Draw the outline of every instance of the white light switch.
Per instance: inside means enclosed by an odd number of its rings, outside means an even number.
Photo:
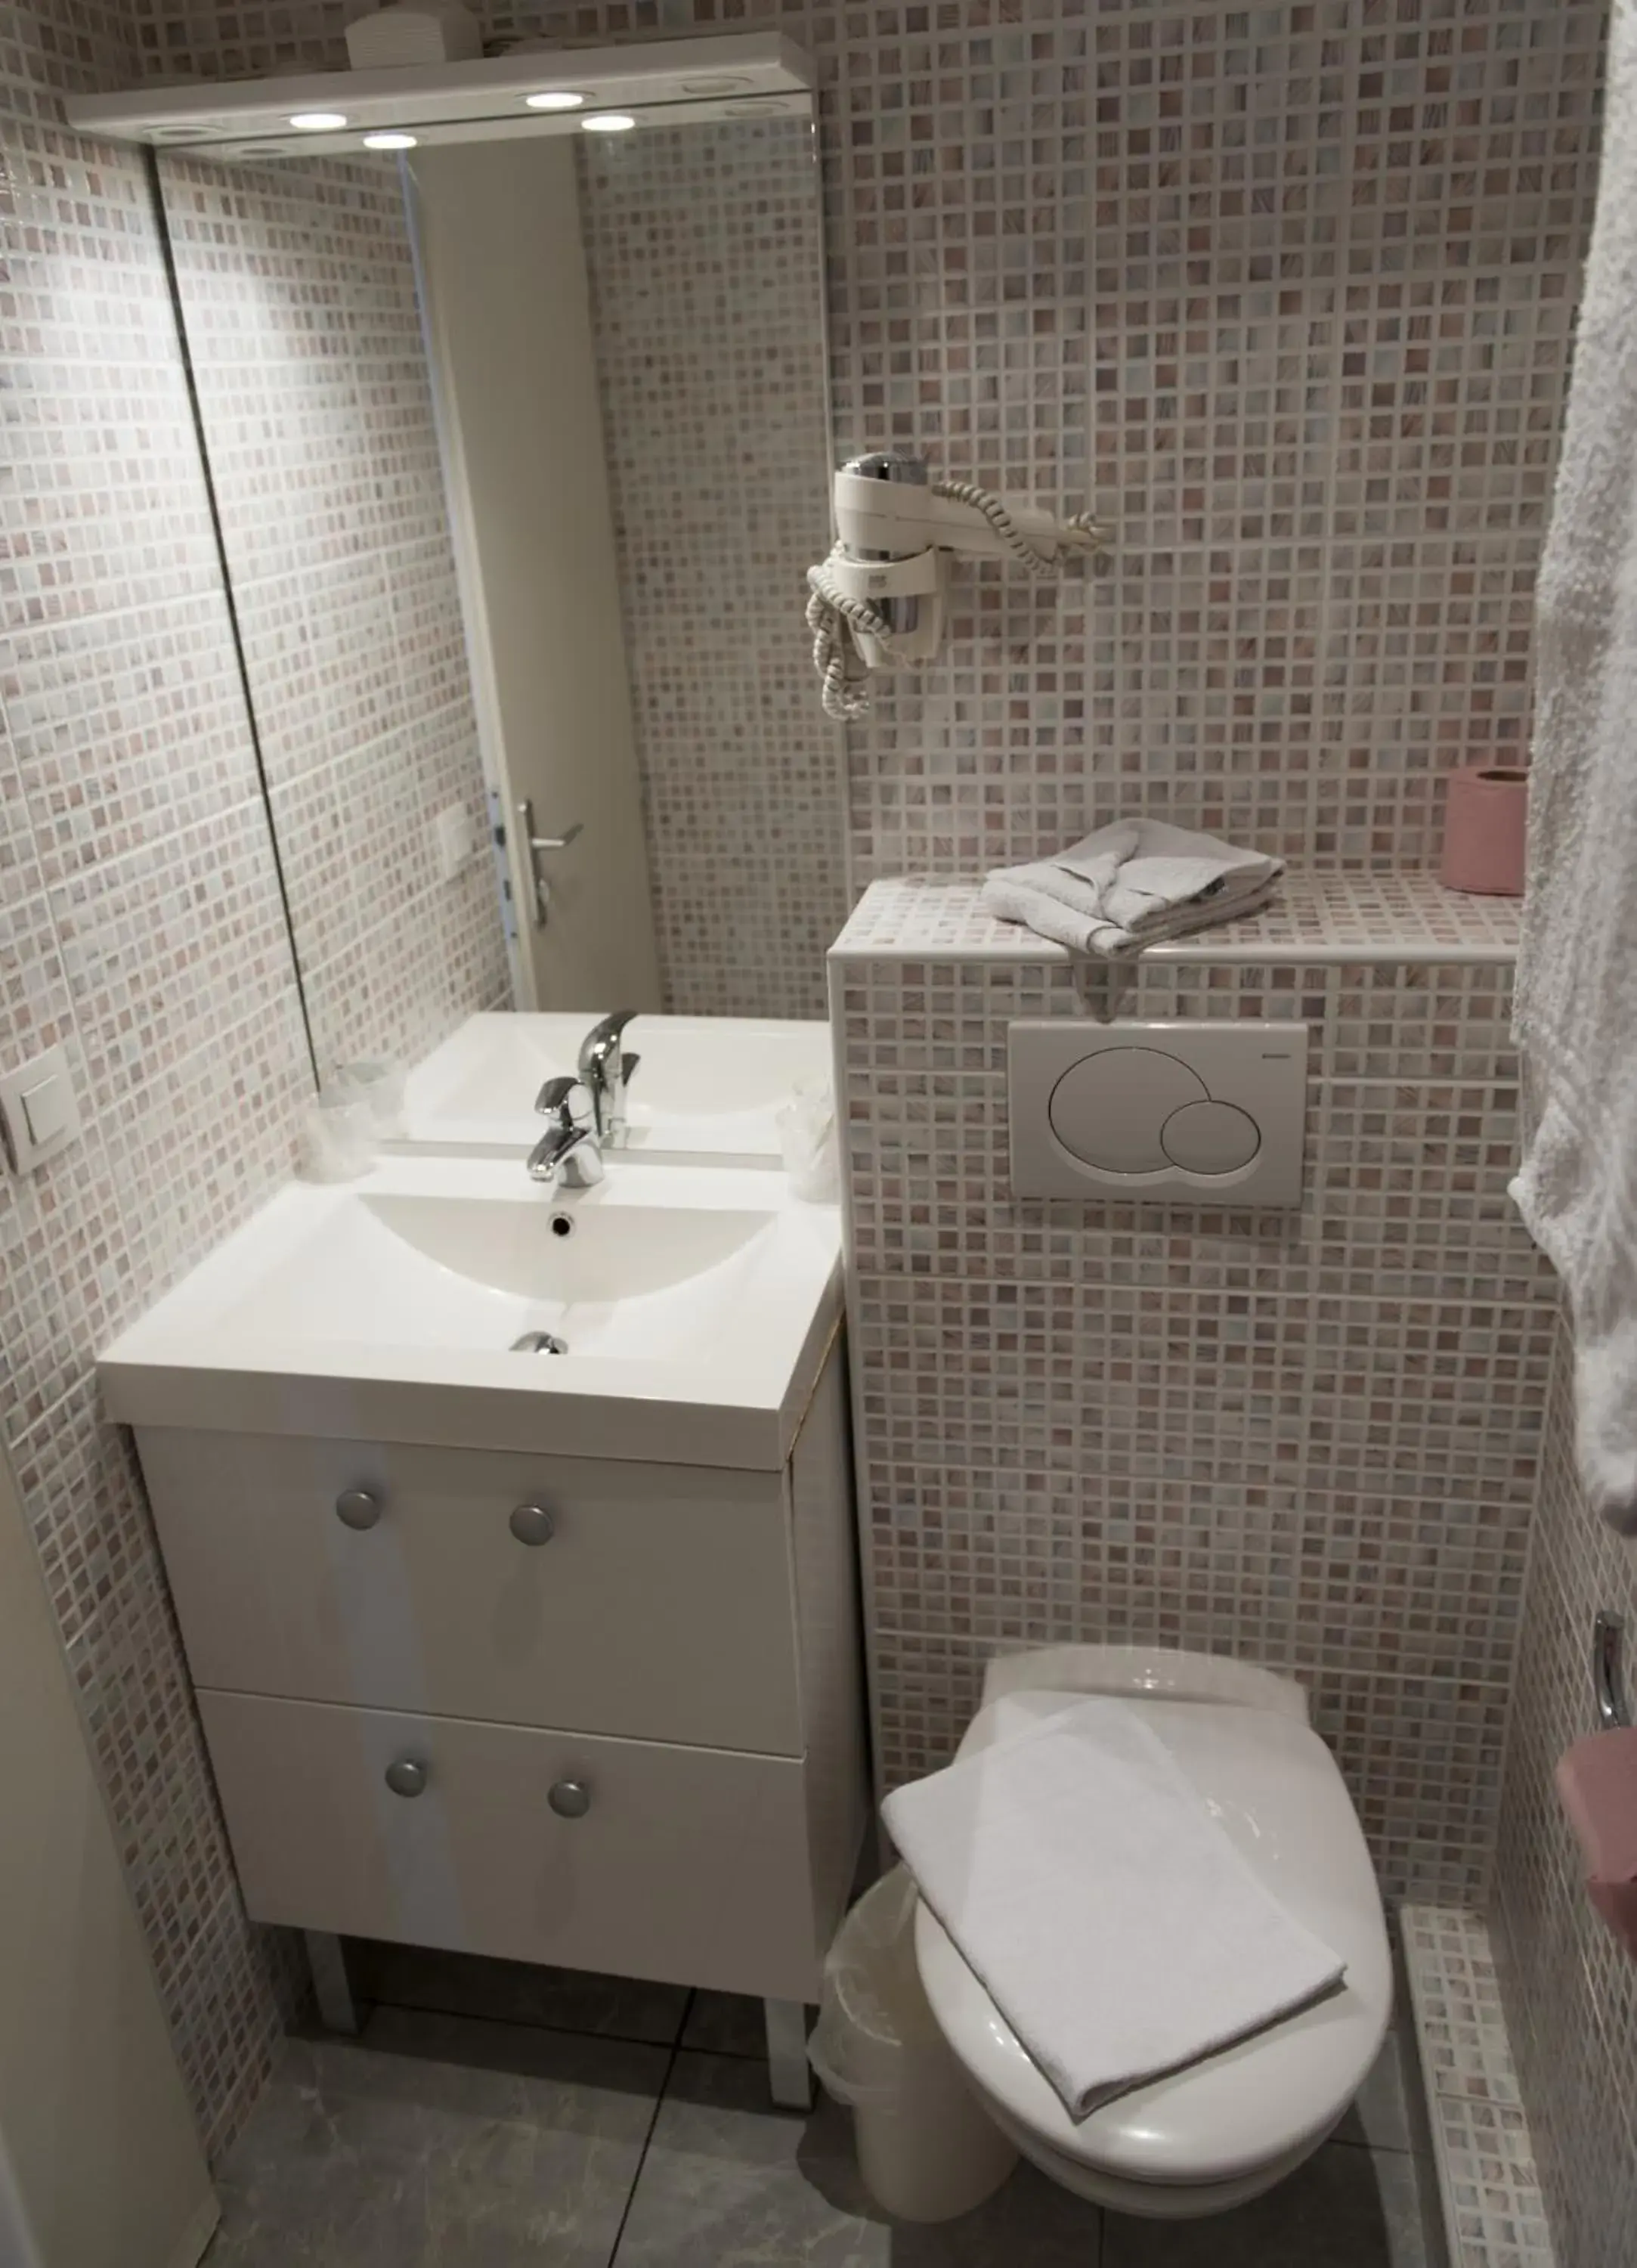
[[[1302,1195],[1307,1040],[1305,1025],[1267,1022],[1205,1023],[1177,1021],[1096,1025],[1056,1019],[1014,1022],[1009,1028],[1010,1140],[1013,1192],[1017,1196],[1141,1198],[1264,1206],[1298,1204]]]
[[[18,1172],[30,1172],[66,1146],[79,1134],[79,1116],[66,1053],[60,1043],[0,1078],[0,1116],[12,1162]]]

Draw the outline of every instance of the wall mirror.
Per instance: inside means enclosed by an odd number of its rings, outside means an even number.
[[[417,1060],[443,985],[442,1037],[459,1002],[497,1011],[443,1100],[451,1137],[474,1138],[500,1093],[527,1114],[539,1077],[573,1064],[572,1035],[612,1009],[782,1021],[825,1016],[824,951],[845,917],[841,747],[813,696],[803,611],[804,569],[827,549],[827,431],[818,178],[806,98],[774,114],[649,124],[634,132],[459,141],[393,155],[213,157],[167,150],[156,160],[179,305],[314,1049],[323,1068],[382,1053]],[[767,1033],[760,1078],[778,1086],[823,1053]],[[498,1031],[499,1011],[547,1012]]]

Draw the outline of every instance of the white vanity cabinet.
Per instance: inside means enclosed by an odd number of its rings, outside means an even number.
[[[249,1913],[262,1921],[737,1991],[775,2001],[811,2001],[854,1874],[867,1807],[844,1364],[839,1339],[831,1347],[783,1469],[775,1471],[138,1424],[136,1436]]]

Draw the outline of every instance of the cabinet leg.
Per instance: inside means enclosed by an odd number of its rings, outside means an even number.
[[[763,2000],[771,2095],[775,2105],[794,2110],[808,2110],[812,2103],[812,2076],[806,2052],[806,2010],[803,2002],[770,1999]]]
[[[341,1940],[334,1934],[308,1930],[303,1933],[321,2021],[327,2030],[355,2036],[361,2030],[358,2014],[349,1984]]]

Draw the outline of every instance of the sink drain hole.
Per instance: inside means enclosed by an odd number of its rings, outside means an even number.
[[[564,1355],[569,1351],[567,1341],[547,1330],[530,1330],[524,1333],[511,1343],[510,1351],[552,1355]]]

